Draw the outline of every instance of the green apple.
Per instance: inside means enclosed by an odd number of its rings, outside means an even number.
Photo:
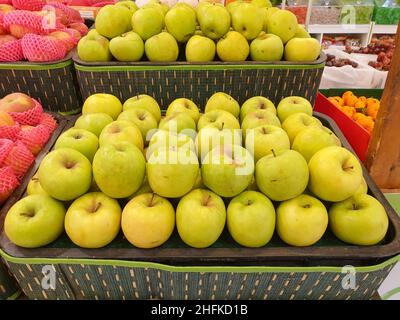
[[[310,127],[300,131],[296,136],[294,140],[292,145],[292,149],[297,151],[303,155],[307,162],[309,161],[316,152],[324,148],[331,146],[341,146],[340,139],[329,129],[325,127]]]
[[[196,131],[196,124],[192,117],[187,113],[174,113],[173,115],[167,116],[160,121],[159,125],[159,129],[162,130],[171,131],[175,133],[185,133],[191,136],[192,136],[193,132]]]
[[[140,188],[134,193],[128,197],[126,198],[129,200],[130,200],[137,196],[148,193],[153,193],[153,191],[151,188],[147,179],[147,175],[146,177],[145,175],[144,180]]]
[[[122,110],[122,105],[119,99],[111,94],[101,93],[97,93],[88,97],[85,101],[82,108],[82,114],[97,113],[105,113],[111,116],[115,121]]]
[[[152,113],[158,123],[160,121],[161,117],[161,112],[160,107],[156,100],[152,97],[148,95],[144,94],[138,94],[138,95],[130,98],[124,102],[123,107],[123,111],[126,111],[131,109],[140,108],[146,109]]]
[[[277,7],[269,7],[271,8],[267,8],[267,17],[268,19],[275,13],[281,10]]]
[[[260,109],[249,113],[246,115],[242,122],[241,129],[242,127],[242,132],[244,140],[246,140],[246,137],[250,130],[263,125],[272,125],[280,128],[281,124],[277,116],[265,109]]]
[[[362,177],[361,183],[355,194],[355,195],[358,194],[367,194],[368,192],[368,186],[364,177]]]
[[[231,200],[227,209],[227,225],[229,232],[235,241],[241,245],[247,247],[253,247],[255,248],[264,246],[270,241],[274,233],[275,227],[275,210],[273,204],[266,196],[259,192],[253,191],[245,191]]]
[[[222,147],[218,146],[213,149],[207,154],[202,162],[201,170],[202,172],[202,178],[204,185],[217,194],[224,197],[233,197],[244,191],[250,184],[254,173],[254,160],[250,153],[244,148],[238,145],[225,145]]]
[[[251,3],[260,8],[271,8],[272,6],[271,2],[269,1],[271,0],[252,0]]]
[[[82,154],[91,162],[92,162],[94,155],[98,149],[99,145],[98,139],[96,135],[88,131],[83,129],[71,128],[66,131],[60,135],[55,144],[54,149],[66,148],[70,148],[76,150]]]
[[[255,181],[255,176],[253,175],[252,179],[249,185],[246,189],[246,191],[259,191],[258,187],[257,186],[256,179]]]
[[[201,174],[201,170],[199,167],[199,171],[198,176],[194,185],[192,189],[192,190],[197,189],[204,189],[205,187],[203,183]]]
[[[118,120],[109,124],[104,128],[99,137],[99,146],[102,147],[108,144],[112,144],[116,142],[127,142],[137,147],[142,151],[144,147],[144,143],[140,129],[132,122],[127,120]]]
[[[185,2],[180,2],[176,3],[173,7],[174,8],[183,7],[190,10],[191,11],[196,15],[196,11],[194,7],[192,5]]]
[[[196,29],[196,25],[197,23],[196,18],[196,14],[193,9],[180,5],[182,6],[175,6],[165,14],[165,25],[168,32],[173,35],[175,39],[179,42],[183,43],[187,42],[194,33]]]
[[[154,193],[146,193],[137,196],[130,200],[123,210],[121,225],[124,235],[131,244],[139,248],[154,248],[159,246],[166,242],[170,237],[175,227],[175,210],[168,200]]]
[[[148,138],[148,133],[152,130],[157,129],[158,125],[155,118],[151,112],[144,109],[140,109],[136,108],[137,109],[131,109],[123,112],[119,115],[118,120],[125,120],[130,121],[135,124],[140,131],[144,142],[148,141],[147,136]]]
[[[283,201],[291,199],[298,196],[303,193],[307,186],[309,179],[309,171],[307,163],[301,154],[293,150],[281,150],[276,152],[274,151],[270,154],[263,157],[256,163],[255,175],[258,188],[262,192],[269,198],[275,201]]]
[[[285,60],[289,61],[300,62],[306,62],[315,61],[319,56],[321,52],[321,45],[319,41],[313,38],[293,38],[286,43],[284,54]]]
[[[272,101],[265,97],[261,96],[256,96],[251,98],[250,98],[243,103],[240,112],[240,121],[242,122],[246,115],[254,111],[259,110],[267,110],[271,112],[275,115],[277,114],[275,106]]]
[[[88,191],[91,185],[92,177],[91,163],[86,157],[76,150],[67,148],[63,148],[52,151],[45,156],[38,170],[39,182],[43,189],[52,197],[58,200],[67,201],[75,199]]]
[[[148,149],[146,153],[146,158],[149,159],[152,153],[156,150],[162,148],[170,148],[174,149],[183,148],[187,148],[196,153],[196,150],[194,142],[192,138],[185,134],[178,134],[168,131],[160,130],[153,134],[150,140]]]
[[[313,245],[321,239],[327,229],[328,223],[328,214],[327,210],[322,202],[316,198],[309,195],[302,194],[292,199],[280,203],[277,209],[277,220],[276,227],[279,237],[286,243],[290,245],[300,247]]]
[[[221,61],[231,62],[240,61],[245,61],[248,56],[250,51],[248,42],[244,36],[240,33],[236,31],[230,31],[224,35],[218,42],[216,48],[217,54]]]
[[[216,50],[216,46],[214,42],[210,39],[204,36],[200,35],[193,35],[188,41],[186,45],[185,52],[187,62],[204,62],[213,61],[215,56]]]
[[[46,195],[35,194],[25,197],[15,203],[10,209],[5,217],[4,226],[5,233],[11,242],[21,247],[30,248],[35,248],[44,246],[56,240],[64,231],[64,225],[65,209],[63,204]]]
[[[229,13],[232,14],[233,11],[237,8],[243,3],[244,3],[244,0],[235,0],[237,1],[230,2],[226,7]]]
[[[179,48],[177,42],[173,36],[166,32],[162,32],[157,34],[146,40],[145,45],[145,52],[148,59],[153,62],[172,62],[177,60],[179,52]]]
[[[97,136],[98,137],[105,126],[113,122],[113,118],[109,115],[105,113],[87,113],[89,114],[84,114],[79,117],[76,121],[74,127],[78,129],[83,129],[91,132]]]
[[[309,189],[318,197],[323,200],[335,202],[342,201],[350,197],[356,193],[362,181],[362,169],[358,160],[351,152],[344,148],[336,146],[332,146],[323,149],[314,154],[314,155],[309,162],[310,178]]]
[[[387,232],[389,223],[386,211],[380,202],[372,196],[365,194],[357,194],[343,201],[333,204],[329,211],[329,221],[330,227],[335,236],[344,242],[356,245],[374,245],[383,240]]]
[[[80,59],[87,62],[97,62],[95,61],[104,62],[112,60],[112,56],[109,49],[109,40],[101,35],[94,29],[89,31],[87,35],[81,38],[77,46],[77,52]]]
[[[240,110],[240,106],[238,102],[231,96],[230,95],[223,92],[216,92],[208,99],[205,108],[205,113],[207,113],[213,110],[219,109],[220,110],[224,110],[231,113],[234,117],[238,118],[239,116]]]
[[[279,61],[283,58],[284,47],[281,39],[277,36],[273,34],[268,34],[262,31],[258,36],[258,37],[253,40],[250,45],[250,56],[253,61]]]
[[[248,40],[253,40],[259,35],[263,28],[263,16],[260,9],[255,5],[251,3],[241,3],[237,8],[232,11],[231,16],[232,22],[232,26],[234,30],[240,33]]]
[[[169,104],[169,105],[166,112],[166,116],[169,116],[175,113],[182,113],[180,112],[187,113],[193,119],[196,125],[200,117],[199,109],[197,105],[192,101],[190,99],[184,98],[178,98],[174,100]]]
[[[197,127],[199,132],[203,128],[209,126],[213,126],[218,128],[235,129],[240,129],[240,124],[236,117],[229,112],[221,109],[215,109],[201,115]]]
[[[286,10],[278,10],[268,17],[267,24],[268,33],[271,33],[279,36],[284,44],[286,43],[295,36],[297,29],[297,25],[298,25],[296,16],[290,11]],[[307,47],[302,49],[307,50]]]
[[[199,169],[199,163],[196,154],[188,148],[180,148],[176,149],[166,148],[159,148],[152,153],[147,163],[147,175],[150,187],[156,193],[164,197],[171,198],[176,198],[181,197],[190,191],[193,187],[196,181]]]
[[[225,128],[222,123],[220,127],[210,125],[203,128],[199,131],[196,137],[196,147],[198,156],[200,160],[203,160],[210,151],[216,147],[220,147],[229,146],[233,144],[241,146],[242,143],[241,130]]]
[[[210,4],[212,5],[207,5],[201,8],[197,11],[197,18],[202,32],[209,38],[215,40],[219,39],[225,35],[229,31],[231,23],[231,18],[228,12],[224,6],[215,4]]]
[[[290,149],[290,142],[289,138],[284,130],[276,126],[272,125],[264,125],[254,128],[253,134],[247,134],[245,142],[246,148],[254,157],[255,164],[258,160],[267,155],[272,154],[272,150],[277,151]]]
[[[277,113],[279,118],[282,123],[291,115],[297,113],[305,113],[309,115],[311,117],[313,113],[313,109],[311,103],[306,99],[302,97],[296,96],[291,96],[285,98],[281,100],[277,107]]]
[[[168,12],[169,8],[166,4],[161,3],[161,1],[153,0],[155,1],[151,0],[149,2],[141,7],[142,9],[151,8],[158,10],[164,17],[167,12]]]
[[[263,24],[262,31],[265,31],[263,32],[268,33],[268,26],[267,28],[268,20],[268,9],[270,8],[262,7],[264,8],[259,8],[260,13],[261,13]]]
[[[296,30],[296,34],[295,34],[294,38],[311,38],[310,34],[305,30],[304,26],[300,25],[298,25]]]
[[[133,145],[126,142],[116,142],[101,147],[96,154],[93,161],[93,173],[96,183],[102,192],[113,198],[126,198],[138,190],[141,186],[143,182],[145,174],[145,159],[140,149]]]
[[[110,39],[118,36],[130,30],[131,30],[131,20],[132,14],[130,10],[125,6],[106,5],[100,9],[96,16],[95,23],[96,30],[102,35]]]
[[[164,27],[164,16],[160,11],[155,8],[141,8],[134,13],[131,20],[132,26],[132,30],[138,34],[144,41],[160,33]]]
[[[119,1],[114,4],[118,6],[123,6],[129,9],[131,13],[132,14],[138,10],[138,7],[134,1],[130,1],[127,0],[123,1]]]
[[[285,130],[289,137],[291,144],[292,144],[294,140],[298,133],[299,133],[304,129],[311,127],[322,127],[322,123],[316,118],[308,115],[304,113],[297,113],[290,115],[282,124],[282,128]]]
[[[201,189],[195,189],[183,197],[179,202],[176,212],[176,223],[178,232],[182,240],[188,245],[195,248],[205,248],[210,246],[218,240],[224,228],[226,220],[226,209],[223,200],[217,195],[209,190]]]
[[[139,61],[142,57],[144,53],[144,45],[143,41],[137,33],[130,31],[114,38],[110,42],[109,49],[113,56],[119,61]]]
[[[88,193],[75,200],[70,206],[67,211],[64,224],[66,233],[73,243],[82,248],[100,248],[105,246],[112,242],[118,234],[120,229],[121,213],[121,209],[117,200],[111,198],[100,192]]]
[[[44,195],[48,195],[46,191],[41,187],[40,183],[37,172],[30,180],[27,187],[26,192],[29,195],[40,194]]]

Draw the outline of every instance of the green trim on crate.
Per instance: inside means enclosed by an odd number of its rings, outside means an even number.
[[[383,301],[384,300],[387,300],[394,295],[398,293],[400,293],[400,287],[396,287],[398,288],[395,288],[386,293],[381,297]]]
[[[21,291],[19,290],[12,295],[5,300],[15,300],[21,295]]]
[[[193,71],[198,70],[202,71],[209,70],[238,70],[271,69],[315,69],[324,68],[325,64],[326,63],[322,63],[314,65],[259,65],[255,64],[251,65],[186,65],[158,66],[89,66],[84,66],[74,63],[76,70],[88,72],[104,72],[127,71],[151,71],[174,70],[186,70]]]
[[[11,64],[0,63],[0,70],[7,69],[7,70],[11,69],[18,70],[45,70],[58,69],[66,67],[72,64],[72,59],[69,59],[69,60],[62,62],[59,63],[42,65],[38,64],[17,64],[9,63]]]
[[[388,201],[389,201],[390,205],[394,208],[396,212],[400,215],[400,193],[385,193],[385,196]]]
[[[77,114],[81,113],[82,109],[83,108],[78,108],[71,111],[63,112],[58,112],[60,115],[65,116],[77,115]]]
[[[342,267],[336,267],[322,266],[318,267],[270,267],[266,266],[250,267],[243,266],[237,267],[229,266],[223,267],[209,266],[199,267],[195,266],[185,267],[173,266],[149,262],[131,261],[115,260],[93,259],[73,259],[61,258],[57,259],[43,258],[18,258],[10,256],[1,249],[0,250],[0,254],[6,261],[17,264],[74,264],[91,265],[114,266],[134,268],[148,268],[161,270],[171,272],[196,272],[207,273],[220,272],[231,273],[229,272],[242,273],[273,272],[277,273],[300,272],[331,272],[338,273],[342,272]],[[364,273],[380,270],[396,262],[400,261],[400,254],[378,265],[362,267],[355,267],[356,272]]]

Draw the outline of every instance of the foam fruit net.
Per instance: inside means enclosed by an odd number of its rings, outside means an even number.
[[[12,149],[4,161],[4,165],[11,167],[15,175],[19,180],[22,179],[25,174],[33,162],[35,158],[29,149],[25,146],[23,142],[17,141]]]
[[[14,173],[11,167],[7,166],[5,167],[0,168],[0,204],[4,202],[11,194],[19,184],[19,182]]]
[[[84,19],[83,19],[78,11],[68,7],[60,2],[55,1],[51,1],[49,2],[48,2],[47,6],[52,6],[61,10],[65,15],[67,19],[67,24],[70,24],[76,22],[84,22]]]
[[[0,139],[8,139],[14,141],[16,141],[18,133],[19,133],[20,129],[20,127],[18,123],[13,126],[0,126]]]
[[[66,54],[66,49],[60,40],[51,37],[43,36],[32,34],[28,34],[23,37],[22,42],[22,50],[24,55],[26,59],[30,61],[41,62],[46,62],[60,60],[64,58]]]
[[[0,62],[12,62],[19,61],[23,60],[24,56],[22,51],[21,40],[13,40],[15,41],[10,41],[0,45]]]
[[[46,127],[49,132],[49,134],[52,134],[56,128],[57,127],[57,123],[55,119],[49,114],[45,113],[43,113],[40,120],[40,124]]]
[[[42,34],[44,33],[42,22],[43,17],[40,16],[29,11],[21,10],[15,10],[6,14],[4,18],[4,24],[6,28],[10,28],[12,26],[18,26],[25,27],[21,35],[22,36],[27,33]]]
[[[2,167],[4,160],[5,160],[12,149],[14,144],[12,143],[14,142],[8,139],[0,139],[0,167]]]
[[[37,155],[41,150],[48,140],[50,136],[50,133],[46,126],[39,124],[38,126],[32,127],[27,130],[22,129],[19,133],[17,137],[18,140],[24,143],[25,146],[30,150],[33,155]]]
[[[39,11],[42,9],[46,2],[43,0],[12,0],[12,4],[16,9],[32,11]]]
[[[10,116],[17,122],[21,125],[26,125],[35,126],[39,123],[42,116],[43,110],[43,109],[40,103],[34,99],[36,106],[26,111],[22,112],[9,112]]]

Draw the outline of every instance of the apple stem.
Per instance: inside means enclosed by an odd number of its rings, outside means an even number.
[[[205,198],[202,204],[203,206],[207,206],[209,202],[211,199],[211,195],[208,195],[206,199]]]
[[[357,210],[358,208],[357,209],[357,204],[356,203],[352,203],[352,208],[353,210]]]
[[[355,168],[352,166],[348,167],[343,167],[343,170],[346,171],[353,169]]]
[[[153,202],[155,195],[155,193],[152,193],[152,196],[149,203],[149,207],[151,207],[155,204]]]
[[[28,218],[34,217],[35,214],[32,212],[25,212],[27,213],[22,213],[19,215],[23,216],[30,217]]]
[[[221,130],[225,129],[224,128],[225,123],[223,121],[222,123]]]
[[[276,153],[275,153],[274,149],[271,149],[271,151],[274,157],[276,157]]]

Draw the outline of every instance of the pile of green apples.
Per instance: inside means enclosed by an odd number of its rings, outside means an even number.
[[[113,5],[107,5],[100,10],[95,20],[95,28],[80,40],[77,49],[80,59],[88,62],[117,60],[127,62],[141,61],[145,55],[150,62],[172,62],[177,61],[181,51],[185,51],[185,59],[189,62],[205,62],[214,61],[217,56],[220,61],[229,62],[236,62],[248,60],[249,55],[252,61],[279,61],[283,59],[288,61],[307,62],[316,60],[320,54],[321,48],[320,43],[311,37],[303,27],[297,23],[297,18],[292,12],[272,7],[269,0],[253,0],[251,3],[239,0],[231,3],[226,7],[222,4],[203,1],[195,8],[183,2],[179,2],[171,8],[156,1],[151,1],[139,9],[133,1],[121,1]]]
[[[137,248],[154,248],[166,242],[176,228],[183,242],[192,247],[205,248],[216,242],[226,226],[235,242],[246,247],[262,247],[268,243],[275,232],[286,243],[293,246],[311,246],[321,239],[329,226],[336,237],[346,243],[358,245],[374,245],[384,239],[388,226],[388,218],[384,208],[375,198],[367,194],[368,190],[359,161],[351,152],[342,147],[339,138],[315,117],[309,100],[296,96],[284,98],[276,107],[268,98],[259,96],[250,98],[241,105],[227,93],[217,92],[210,97],[202,110],[190,99],[178,98],[171,102],[164,117],[156,99],[144,94],[135,96],[122,103],[115,96],[108,94],[94,94],[86,99],[80,116],[74,126],[59,136],[52,151],[47,154],[27,188],[27,196],[16,203],[9,211],[5,219],[5,233],[11,241],[19,246],[31,248],[47,245],[56,239],[65,230],[71,241],[82,248],[99,248],[107,245],[122,231],[126,239]]]

